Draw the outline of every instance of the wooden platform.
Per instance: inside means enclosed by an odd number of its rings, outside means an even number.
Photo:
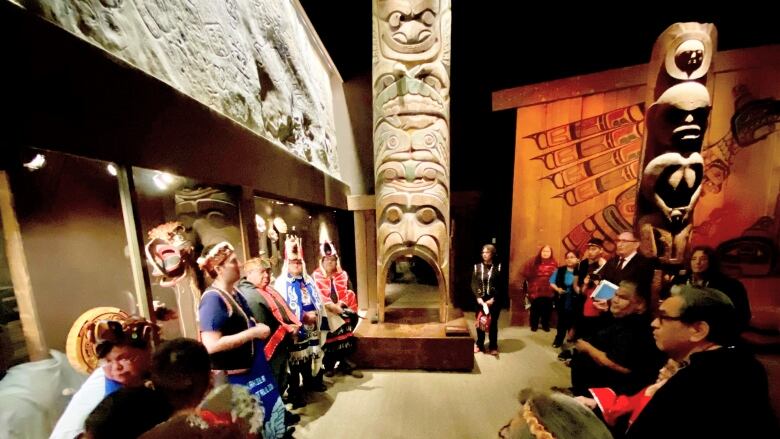
[[[412,369],[470,371],[474,367],[473,339],[470,335],[464,318],[459,310],[450,310],[451,320],[446,323],[438,323],[438,310],[429,308],[395,308],[386,310],[385,323],[372,323],[368,318],[361,321],[355,333],[358,339],[357,352],[350,358],[362,368],[393,369]]]

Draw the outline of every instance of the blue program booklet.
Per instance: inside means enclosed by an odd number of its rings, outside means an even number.
[[[613,298],[616,292],[619,287],[613,283],[605,280],[601,280],[591,295],[591,298],[598,300],[609,300]]]

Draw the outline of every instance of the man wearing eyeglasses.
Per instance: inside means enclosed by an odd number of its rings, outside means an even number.
[[[616,249],[615,254],[600,271],[601,278],[609,281],[617,285],[624,280],[630,281],[637,284],[644,297],[648,298],[652,281],[654,267],[653,266],[653,261],[638,252],[639,246],[639,241],[632,232],[627,231],[619,234],[616,243]]]
[[[736,336],[736,314],[733,304],[723,292],[708,288],[686,285],[662,303],[652,324],[656,345],[678,365],[675,371],[664,370],[656,383],[631,398],[633,404],[630,425],[626,434],[627,439],[660,438],[694,438],[778,437],[777,421],[772,413],[767,388],[767,376],[761,364],[748,353],[741,351],[733,346]],[[615,402],[598,396],[603,389],[591,389],[598,401],[599,406],[608,419]]]

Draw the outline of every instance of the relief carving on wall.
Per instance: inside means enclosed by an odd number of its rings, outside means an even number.
[[[333,106],[329,73],[312,43],[291,0],[232,0],[221,2],[205,0],[35,0],[27,3],[51,21],[164,81],[180,91],[249,128],[258,134],[279,144],[292,153],[337,178],[340,174],[337,154]]]
[[[449,234],[449,206],[450,184],[449,165],[450,9],[449,0],[375,0],[373,22],[374,167],[375,172],[380,320],[383,319],[384,279],[390,265],[396,257],[403,255],[417,255],[429,263],[437,274],[441,296],[440,318],[444,319],[444,310],[448,304],[450,239]]]
[[[662,264],[680,267],[684,261],[693,225],[693,210],[701,194],[704,175],[703,142],[712,103],[711,95],[707,85],[716,43],[716,29],[712,24],[676,23],[663,32],[656,42],[648,69],[646,128],[637,197],[636,227],[641,241],[640,251],[646,256],[657,257]]]

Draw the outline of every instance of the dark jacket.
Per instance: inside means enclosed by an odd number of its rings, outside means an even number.
[[[777,421],[771,409],[767,388],[767,376],[761,364],[752,356],[733,348],[722,348],[690,355],[690,365],[680,370],[659,389],[639,415],[626,434],[627,439],[662,438],[764,438],[778,437]]]
[[[625,265],[622,269],[618,268],[619,257],[616,255],[609,259],[605,265],[599,272],[601,278],[609,281],[617,285],[624,280],[630,281],[637,284],[640,292],[644,297],[649,298],[650,291],[655,267],[654,260],[637,253]]]
[[[472,271],[471,288],[475,298],[481,298],[486,301],[495,298],[495,304],[500,307],[504,307],[507,303],[506,293],[503,287],[503,272],[501,263],[494,263],[489,267],[482,263],[474,264]]]

